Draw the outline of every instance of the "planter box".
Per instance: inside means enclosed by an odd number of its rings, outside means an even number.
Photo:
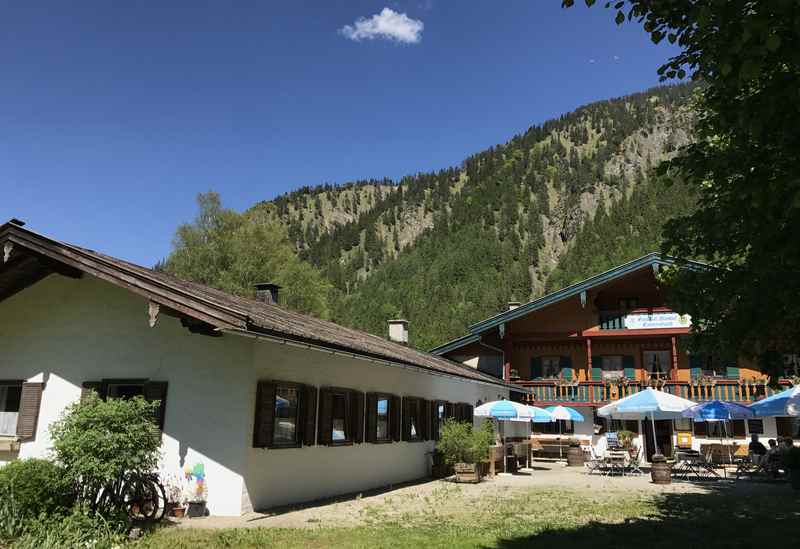
[[[453,468],[455,473],[456,481],[459,482],[465,482],[476,483],[480,482],[482,476],[479,464],[473,463],[456,463]]]
[[[453,469],[452,467],[442,463],[442,464],[432,464],[431,474],[432,478],[436,479],[440,479],[448,477],[453,474]]]

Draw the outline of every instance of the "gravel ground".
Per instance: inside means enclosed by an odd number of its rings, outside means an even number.
[[[708,489],[701,483],[677,482],[664,486],[651,484],[649,475],[618,477],[587,475],[583,468],[569,468],[556,463],[536,461],[533,469],[523,469],[518,475],[500,475],[477,484],[457,484],[448,480],[427,480],[340,498],[326,500],[259,513],[250,513],[241,517],[213,517],[173,520],[178,528],[252,528],[263,527],[314,528],[322,526],[356,526],[367,525],[387,516],[396,518],[425,512],[434,507],[437,513],[448,512],[455,514],[467,512],[474,506],[517,492],[549,488],[591,493],[596,497],[612,497],[619,493],[649,495],[669,493],[702,493]],[[719,481],[715,485],[726,484],[733,491],[742,494],[770,490],[772,486],[745,481]]]

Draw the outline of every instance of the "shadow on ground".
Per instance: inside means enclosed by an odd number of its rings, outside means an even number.
[[[800,492],[791,490],[786,484],[769,486],[755,484],[745,487],[741,485],[705,484],[705,493],[668,493],[656,496],[657,511],[650,516],[626,519],[622,522],[613,523],[592,521],[587,524],[571,527],[548,528],[535,534],[501,538],[488,547],[507,549],[529,548],[590,549],[621,549],[625,548],[650,549],[688,549],[693,548],[712,549],[721,548],[800,547]],[[591,515],[591,508],[585,511]]]

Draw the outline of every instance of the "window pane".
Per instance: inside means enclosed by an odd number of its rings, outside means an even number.
[[[669,350],[663,350],[659,351],[644,351],[643,354],[644,365],[648,372],[657,377],[661,377],[668,373],[670,366],[670,358],[671,354]]]
[[[21,398],[21,385],[4,385],[0,387],[0,412],[18,412]]]
[[[376,438],[379,440],[389,440],[389,402],[386,398],[377,400],[377,423],[376,425],[377,429]]]
[[[560,366],[560,361],[559,357],[542,357],[542,376],[545,378],[550,378],[559,376]]]
[[[332,411],[332,441],[343,441],[347,440],[346,419],[346,396],[343,394],[333,394]]]
[[[108,384],[108,398],[129,399],[138,396],[143,396],[144,393],[142,384]]]
[[[296,388],[278,386],[276,390],[275,413],[275,418],[273,430],[273,442],[277,444],[291,444],[297,442],[298,393]]]
[[[747,421],[748,431],[751,434],[763,434],[764,432],[763,424],[763,420],[759,419],[750,419]]]
[[[622,361],[622,356],[602,356],[602,375],[603,379],[616,378],[624,376],[624,371]]]

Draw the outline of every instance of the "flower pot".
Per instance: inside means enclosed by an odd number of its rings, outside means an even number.
[[[481,481],[481,473],[480,469],[476,463],[456,463],[453,468],[455,473],[456,481],[459,482],[467,482],[476,483]]]
[[[188,507],[186,511],[186,517],[191,518],[204,517],[207,513],[206,506],[206,502],[203,501],[199,502],[189,502]]]
[[[651,481],[655,484],[671,484],[671,466],[666,461],[666,457],[660,454],[654,454],[651,459]]]

